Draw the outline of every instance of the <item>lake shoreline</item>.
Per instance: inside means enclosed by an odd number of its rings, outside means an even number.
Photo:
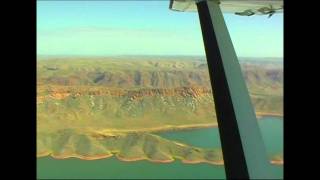
[[[267,117],[274,117],[283,119],[283,114],[279,113],[270,113],[260,112],[256,112],[256,115],[258,119],[264,118]]]
[[[284,164],[284,161],[282,160],[271,160],[270,163],[274,165],[280,165],[280,166]]]
[[[214,128],[218,127],[218,123],[216,122],[212,123],[199,124],[181,125],[176,125],[178,126],[170,125],[162,127],[144,128],[132,130],[117,130],[111,129],[99,130],[98,132],[102,133],[102,134],[106,132],[109,133],[113,133],[111,132],[118,133],[125,133],[144,132],[165,132],[180,131],[197,129],[208,128]],[[271,117],[275,117],[280,119],[281,121],[283,117],[283,115],[279,113],[269,113],[257,112],[256,115],[258,120],[261,120],[262,118]]]
[[[223,160],[213,161],[214,162],[202,160],[195,160],[193,161],[176,158],[174,158],[166,160],[156,160],[150,159],[146,157],[136,158],[125,158],[119,157],[119,156],[114,154],[100,155],[93,156],[87,157],[89,156],[74,155],[76,154],[71,155],[57,156],[52,154],[48,152],[49,153],[42,153],[41,155],[37,155],[37,158],[50,157],[54,159],[60,160],[72,158],[76,158],[82,160],[86,160],[90,161],[94,160],[107,159],[113,157],[114,157],[121,161],[126,162],[130,162],[141,161],[145,160],[154,163],[171,163],[177,160],[181,160],[181,162],[187,164],[191,164],[206,163],[214,165],[224,165]]]
[[[224,165],[223,160],[214,161],[214,162],[203,160],[186,160],[179,158],[175,158],[163,160],[152,160],[147,157],[131,158],[127,158],[119,157],[117,154],[109,152],[111,153],[105,152],[108,154],[103,154],[90,156],[86,156],[73,154],[69,155],[54,155],[50,152],[49,151],[47,152],[43,152],[37,153],[37,158],[39,158],[49,156],[55,159],[59,159],[76,158],[83,160],[91,160],[106,159],[115,156],[118,160],[126,162],[131,162],[145,160],[155,163],[170,163],[175,161],[176,160],[181,160],[182,163],[188,164],[207,163],[215,165]],[[208,128],[217,127],[218,125],[214,123],[210,123],[210,124],[187,125],[181,126],[171,127],[173,126],[168,127],[154,128],[152,132],[161,132],[180,131],[198,129],[204,129]],[[281,159],[277,160],[270,160],[269,162],[273,165],[281,166],[283,165],[283,161],[284,160]],[[131,132],[151,132],[144,129],[143,130],[137,131],[128,131]],[[105,130],[103,131],[111,133],[110,132],[109,130]],[[124,132],[129,132],[127,131],[121,131]],[[113,131],[116,132],[120,132],[118,131]]]
[[[88,161],[96,160],[107,159],[114,157],[118,160],[122,161],[123,162],[132,162],[141,161],[145,160],[154,163],[171,163],[177,160],[180,160],[182,163],[187,164],[193,164],[206,163],[211,164],[217,166],[222,166],[224,165],[224,161],[222,160],[213,161],[199,160],[192,160],[194,161],[188,160],[174,158],[169,160],[153,160],[145,157],[137,158],[123,158],[113,154],[101,155],[97,156],[93,156],[89,157],[78,155],[77,155],[55,156],[49,153],[45,155],[37,155],[37,158],[48,157],[48,156],[54,159],[60,160],[72,158],[75,158]],[[283,165],[283,160],[271,160],[269,161],[272,165],[281,166]]]
[[[97,132],[102,134],[107,133],[124,133],[147,132],[149,133],[154,132],[162,132],[177,131],[190,130],[194,129],[211,128],[218,127],[218,124],[216,123],[208,123],[204,124],[197,124],[185,125],[171,126],[173,125],[162,127],[149,128],[130,130],[116,130],[110,129],[98,130]]]

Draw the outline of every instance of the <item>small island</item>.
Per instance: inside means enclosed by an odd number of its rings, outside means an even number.
[[[274,156],[273,156],[270,162],[272,163],[270,164],[279,165],[283,165],[284,164],[283,155],[276,155]]]

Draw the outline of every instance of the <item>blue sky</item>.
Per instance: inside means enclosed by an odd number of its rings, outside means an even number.
[[[190,13],[172,11],[168,9],[169,1],[72,1],[37,1],[37,55],[44,55],[152,55],[205,55],[202,38],[198,14],[194,12]],[[283,57],[283,14],[277,14],[268,19],[266,16],[258,16],[244,17],[231,14],[224,14],[227,25],[238,56],[245,57]]]

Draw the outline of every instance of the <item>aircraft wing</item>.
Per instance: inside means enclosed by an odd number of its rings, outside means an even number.
[[[263,15],[272,14],[280,12],[283,12],[283,0],[220,0],[220,5],[222,12],[229,13],[234,13],[238,15],[248,16],[255,15]],[[169,7],[171,10],[187,12],[195,12],[197,11],[196,2],[198,0],[170,0],[170,5]]]

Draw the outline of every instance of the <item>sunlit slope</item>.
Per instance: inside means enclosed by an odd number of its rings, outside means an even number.
[[[80,87],[76,90],[69,87],[56,88],[52,91],[59,91],[59,95],[52,92],[47,95],[43,95],[38,100],[37,119],[39,129],[82,128],[92,128],[101,130],[105,129],[110,131],[113,130],[119,131],[142,130],[158,130],[178,127],[182,128],[190,126],[208,126],[216,125],[216,120],[214,111],[212,111],[214,105],[212,95],[203,88],[180,88],[160,90],[143,89],[137,90],[124,90],[110,89],[99,87],[92,89],[89,87]]]
[[[60,130],[54,133],[40,133],[38,140],[38,157],[50,155],[55,158],[64,158],[75,157],[87,160],[90,160],[109,157],[114,155],[119,159],[124,161],[147,160],[155,162],[170,162],[176,159],[179,159],[186,163],[194,163],[205,162],[215,164],[223,164],[222,152],[218,149],[204,149],[198,148],[172,141],[167,140],[158,136],[146,133],[105,133],[81,132],[71,129],[63,129],[65,130]]]
[[[88,59],[67,59],[38,60],[37,65],[37,156],[43,156],[50,155],[56,158],[78,157],[84,159],[97,159],[114,155],[122,160],[133,160],[146,159],[157,162],[169,162],[175,159],[180,159],[184,162],[194,163],[199,162],[207,162],[217,164],[222,164],[220,150],[198,148],[172,141],[150,134],[153,131],[208,127],[217,125],[212,94],[207,65],[202,61],[184,61],[159,59],[127,60],[100,59],[96,58]],[[242,65],[245,78],[258,115],[282,115],[282,69],[275,65],[257,64],[247,63]]]
[[[92,59],[81,59],[77,60],[62,59],[58,60],[50,60],[38,61],[38,93],[37,97],[38,111],[38,123],[40,128],[51,127],[62,128],[61,121],[64,127],[80,127],[116,130],[132,130],[152,128],[157,129],[190,126],[203,126],[216,125],[214,106],[207,67],[203,61],[160,61],[144,60],[136,61]],[[282,69],[259,65],[244,64],[244,75],[251,93],[252,100],[258,114],[267,114],[282,115]]]
[[[146,87],[158,88],[169,88],[185,86],[200,85],[210,86],[209,82],[209,78],[206,65],[202,62],[167,61],[165,60],[160,61],[144,60],[137,61],[131,60],[116,60],[108,59],[110,60],[98,59],[78,59],[80,60],[60,59],[56,60],[48,60],[38,61],[38,83],[47,83],[59,85],[84,85],[127,88],[139,87],[148,88]]]
[[[157,60],[132,60],[119,60],[94,58],[90,59],[70,59],[61,59],[39,60],[37,63],[37,70],[38,84],[67,85],[71,86],[76,85],[85,85],[124,88],[170,88],[192,86],[202,86],[211,88],[207,64],[203,61],[191,61]],[[253,63],[247,62],[242,64],[244,76],[251,90],[257,90],[262,91],[266,94],[275,92],[279,95],[283,82],[283,74],[282,65],[278,63]]]

